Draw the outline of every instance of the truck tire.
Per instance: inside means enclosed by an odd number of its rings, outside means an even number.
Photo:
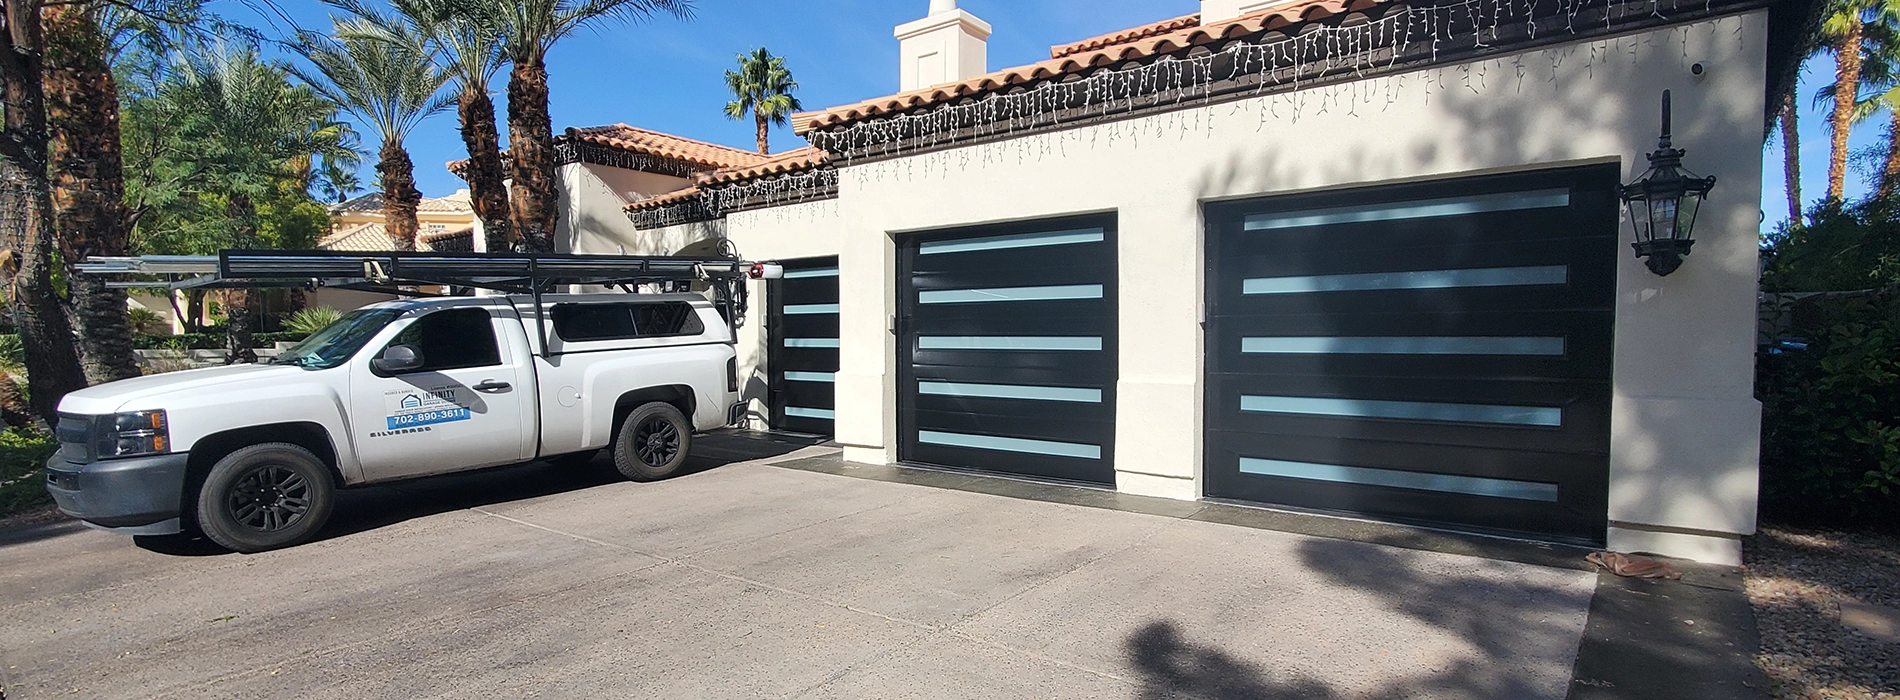
[[[692,427],[680,410],[669,403],[653,402],[642,405],[629,414],[623,422],[613,448],[615,468],[626,478],[636,481],[651,481],[665,478],[676,473],[686,460],[692,442]]]
[[[196,518],[199,528],[209,539],[235,552],[252,553],[287,547],[307,541],[326,523],[335,503],[335,485],[325,464],[308,450],[290,443],[265,443],[242,448],[224,457],[211,468],[198,494]]]

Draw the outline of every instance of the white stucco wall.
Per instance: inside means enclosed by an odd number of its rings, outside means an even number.
[[[1213,200],[1586,163],[1619,162],[1628,180],[1645,168],[1641,155],[1654,149],[1662,90],[1674,93],[1676,146],[1687,148],[1689,167],[1721,179],[1698,224],[1696,250],[1673,276],[1658,278],[1622,247],[1617,304],[1610,495],[1610,546],[1734,562],[1740,535],[1754,529],[1760,406],[1751,396],[1766,16],[1760,13],[1498,57],[1483,61],[846,168],[841,174],[842,366],[838,381],[837,432],[849,460],[884,464],[896,460],[895,342],[887,331],[895,302],[895,233],[1091,212],[1116,212],[1119,218],[1120,373],[1116,467],[1122,491],[1175,498],[1201,495],[1203,203]],[[1700,78],[1689,70],[1698,61],[1708,69]]]
[[[665,241],[651,240],[635,227],[622,208],[629,202],[686,188],[692,184],[687,179],[586,163],[573,163],[557,168],[556,178],[561,195],[555,235],[557,253],[624,254],[641,254],[635,248],[652,247],[665,248]]]

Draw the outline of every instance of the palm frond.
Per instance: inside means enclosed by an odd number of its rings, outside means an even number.
[[[437,63],[438,50],[417,32],[362,16],[334,19],[337,36],[333,37],[304,31],[293,46],[309,63],[311,67],[293,66],[290,70],[319,94],[372,125],[384,142],[400,143],[419,122],[453,104],[442,88],[452,76]],[[377,38],[376,33],[389,28],[391,37]]]

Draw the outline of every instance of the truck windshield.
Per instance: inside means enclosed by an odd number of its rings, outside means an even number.
[[[274,360],[273,364],[288,364],[313,369],[327,369],[342,364],[357,352],[382,328],[400,315],[401,311],[392,309],[360,309],[349,313],[283,352]]]

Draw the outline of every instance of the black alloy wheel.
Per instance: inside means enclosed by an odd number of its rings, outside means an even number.
[[[656,415],[643,422],[637,427],[634,440],[638,457],[645,464],[656,467],[664,466],[680,452],[680,432],[673,423],[662,416]]]
[[[240,476],[230,492],[227,505],[237,522],[260,533],[275,533],[294,526],[308,514],[311,505],[309,481],[295,471],[282,465],[266,464],[255,468]]]
[[[668,403],[652,402],[640,406],[628,414],[622,423],[612,449],[615,467],[626,478],[637,481],[653,481],[671,476],[683,466],[691,449],[692,426],[680,409]]]

